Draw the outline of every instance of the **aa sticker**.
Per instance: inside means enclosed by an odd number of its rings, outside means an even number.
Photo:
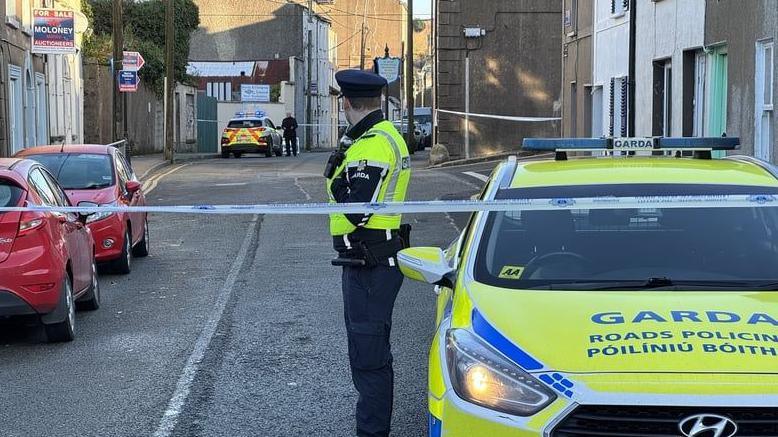
[[[524,267],[518,266],[504,266],[499,275],[499,279],[507,279],[516,280],[520,279],[524,271]]]

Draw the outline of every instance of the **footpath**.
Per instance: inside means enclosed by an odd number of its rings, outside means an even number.
[[[160,153],[156,154],[137,155],[131,157],[131,166],[135,172],[138,178],[142,181],[157,170],[170,164],[169,162],[165,160],[163,154]],[[214,154],[182,153],[176,155],[175,160],[176,163],[198,160],[217,158],[220,156]]]

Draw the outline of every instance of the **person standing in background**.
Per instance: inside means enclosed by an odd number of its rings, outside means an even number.
[[[282,128],[284,132],[284,139],[286,152],[286,156],[297,156],[297,134],[296,130],[298,126],[298,124],[296,120],[291,113],[287,113],[287,117],[283,120],[282,124]]]

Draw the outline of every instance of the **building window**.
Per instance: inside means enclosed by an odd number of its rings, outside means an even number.
[[[37,138],[39,144],[45,144],[49,143],[47,109],[48,107],[45,80],[45,75],[36,72],[35,76],[36,88],[36,107],[37,105],[36,122]]]
[[[8,118],[10,138],[9,137],[10,153],[12,155],[24,148],[24,135],[23,90],[21,68],[16,66],[10,65],[9,69],[8,94],[8,110],[9,108]]]
[[[610,136],[628,136],[628,93],[629,81],[627,77],[611,78],[609,98],[609,115],[610,123],[609,132]]]
[[[762,159],[770,161],[772,157],[772,134],[774,115],[774,40],[769,40],[757,42],[756,61],[756,79],[755,96],[756,96],[755,156]]]
[[[568,36],[575,36],[577,33],[577,27],[578,5],[578,0],[567,0],[567,4],[570,6],[565,10],[564,23],[565,27],[565,31]]]
[[[654,61],[653,94],[653,127],[652,131],[654,136],[663,136],[667,137],[672,136],[672,63],[670,60]]]
[[[611,0],[611,11],[612,15],[617,16],[623,16],[629,9],[630,4],[630,0]]]

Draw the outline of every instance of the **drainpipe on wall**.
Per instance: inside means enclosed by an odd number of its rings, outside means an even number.
[[[636,30],[637,24],[637,15],[636,8],[637,0],[630,0],[630,21],[629,60],[629,76],[628,99],[628,135],[634,136],[636,123],[635,110],[636,82],[636,42],[637,34]]]

